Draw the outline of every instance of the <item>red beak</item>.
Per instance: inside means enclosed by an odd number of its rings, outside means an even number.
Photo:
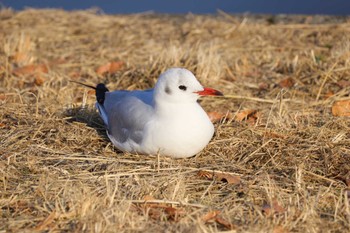
[[[204,90],[196,92],[194,92],[201,96],[223,96],[223,95],[220,91],[210,88],[204,87]]]

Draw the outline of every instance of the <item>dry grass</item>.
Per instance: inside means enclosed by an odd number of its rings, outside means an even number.
[[[220,210],[222,218],[232,224],[231,230],[241,232],[344,232],[350,230],[349,184],[350,180],[350,118],[332,117],[331,108],[334,101],[349,98],[350,64],[350,24],[347,18],[314,23],[312,17],[291,17],[280,22],[275,18],[259,18],[232,16],[222,13],[217,16],[161,16],[149,14],[111,16],[89,12],[68,12],[57,10],[28,10],[15,13],[4,9],[0,14],[0,203],[1,210],[0,231],[99,232],[215,232],[227,230],[227,225],[212,221],[203,221],[204,216],[214,210]],[[260,117],[254,124],[229,120],[216,124],[216,135],[206,149],[193,158],[180,160],[161,157],[128,154],[117,151],[106,138],[101,121],[93,108],[94,96],[87,89],[68,82],[72,79],[93,84],[105,81],[110,89],[134,89],[151,87],[160,73],[172,66],[183,66],[193,71],[203,84],[222,90],[228,97],[202,100],[202,104],[209,111],[236,113],[243,109],[259,109]],[[231,184],[218,180],[209,180],[197,174],[199,170],[214,170],[233,173],[241,178],[240,184]],[[95,68],[111,61],[124,61],[124,67],[114,74],[96,75]],[[38,74],[16,73],[16,68],[31,64],[46,64],[49,73]],[[291,77],[292,85],[282,89],[278,82]],[[154,197],[153,204],[141,204],[149,196]],[[164,209],[163,201],[174,209]],[[182,216],[171,216],[170,210]]]

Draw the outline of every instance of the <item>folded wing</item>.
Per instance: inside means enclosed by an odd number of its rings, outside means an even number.
[[[121,149],[130,150],[133,144],[139,144],[142,140],[143,136],[142,133],[145,126],[151,119],[154,111],[152,105],[152,89],[147,91],[118,91],[106,93],[105,100],[103,104],[97,102],[96,106],[107,128],[108,136],[115,145]]]

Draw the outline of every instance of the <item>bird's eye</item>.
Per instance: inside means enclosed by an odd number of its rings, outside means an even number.
[[[186,91],[187,89],[187,87],[183,85],[179,85],[181,86],[177,87],[181,90]]]

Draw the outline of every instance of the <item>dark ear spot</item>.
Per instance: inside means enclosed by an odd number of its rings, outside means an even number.
[[[170,95],[171,93],[171,91],[169,87],[167,85],[165,88],[165,92]]]
[[[180,85],[178,88],[181,90],[186,91],[187,89],[188,88],[184,85]]]

